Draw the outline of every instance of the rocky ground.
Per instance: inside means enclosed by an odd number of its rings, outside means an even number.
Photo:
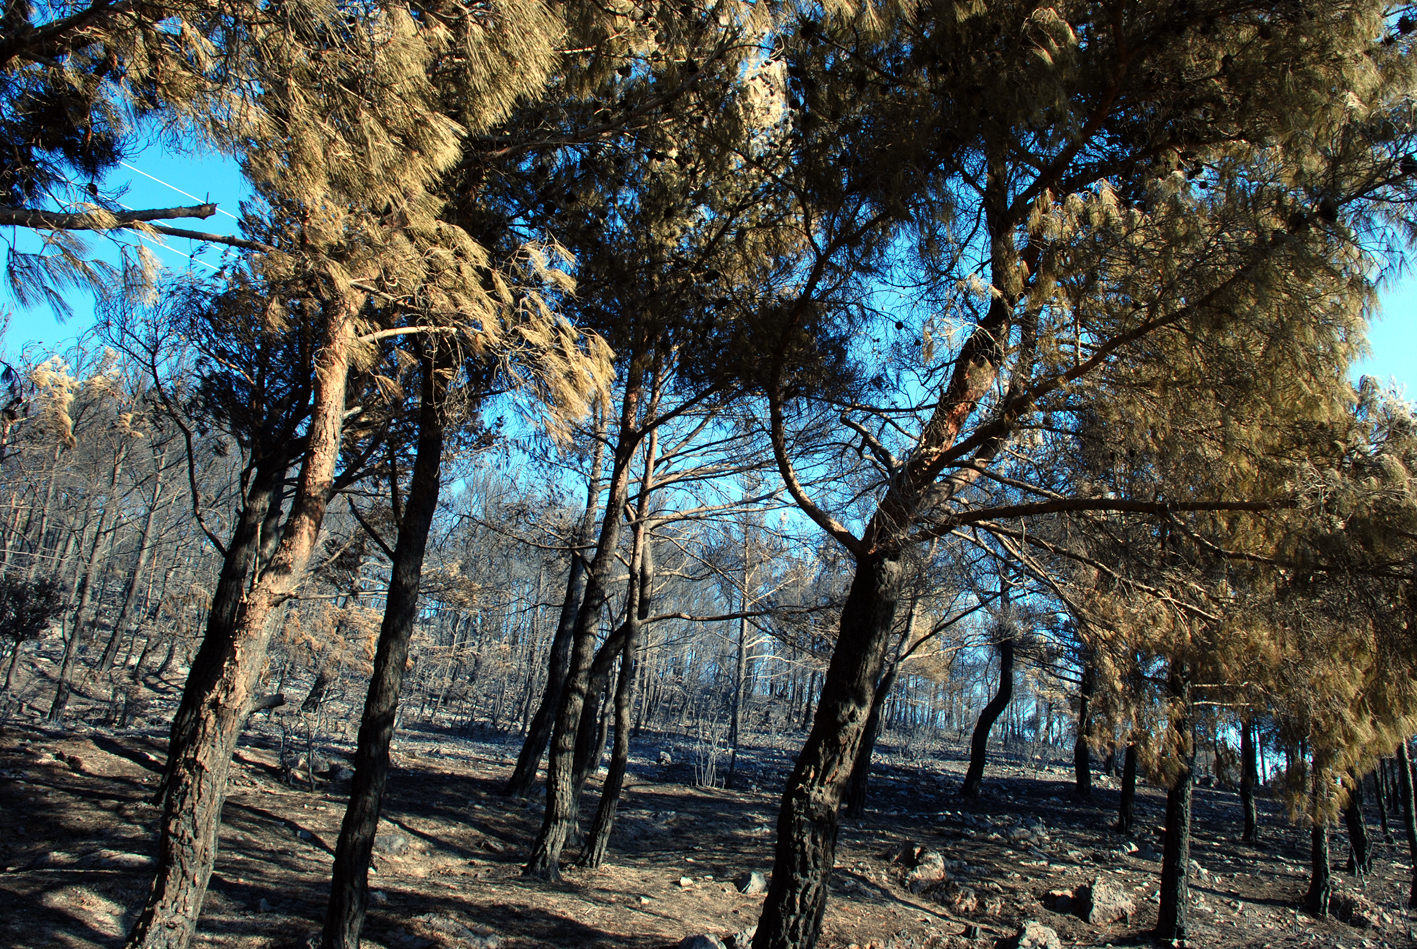
[[[777,792],[790,761],[787,752],[760,748],[739,765],[746,791],[694,788],[693,750],[665,739],[639,748],[607,867],[596,871],[569,870],[557,886],[522,880],[519,867],[540,820],[541,803],[508,801],[496,793],[516,754],[516,739],[475,741],[415,731],[400,737],[375,861],[374,900],[365,944],[385,949],[670,946],[698,933],[727,938],[754,925],[763,897],[739,892],[748,873],[770,871]],[[902,758],[887,747],[868,818],[844,826],[823,945],[908,949],[1004,946],[1029,921],[1050,928],[1065,946],[1145,946],[1155,918],[1162,794],[1144,787],[1138,801],[1139,834],[1126,841],[1107,829],[1118,800],[1114,783],[1104,778],[1088,800],[1074,798],[1067,770],[992,766],[983,800],[966,807],[954,796],[964,765],[956,753]],[[0,946],[117,946],[145,894],[154,846],[155,809],[147,802],[162,760],[163,734],[157,729],[114,732],[78,727],[63,731],[11,721],[0,732]],[[1307,885],[1307,837],[1268,806],[1259,847],[1237,845],[1239,808],[1233,792],[1197,788],[1191,945],[1203,947],[1393,947],[1417,945],[1417,919],[1404,908],[1412,870],[1405,846],[1392,846],[1372,827],[1379,853],[1375,873],[1360,883],[1341,873],[1347,843],[1335,832],[1333,851],[1348,922],[1314,919],[1293,909]],[[293,945],[317,928],[348,785],[336,760],[329,779],[292,787],[272,745],[257,734],[240,749],[227,805],[219,858],[202,919],[198,945],[252,948]]]

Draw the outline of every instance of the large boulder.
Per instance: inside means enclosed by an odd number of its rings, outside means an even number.
[[[1030,920],[1024,922],[1019,932],[996,943],[996,949],[1062,949],[1062,943],[1056,931],[1036,921]]]
[[[1135,910],[1135,904],[1130,893],[1111,880],[1098,875],[1092,882],[1078,887],[1073,894],[1073,912],[1090,924],[1096,926],[1105,926],[1128,919]]]

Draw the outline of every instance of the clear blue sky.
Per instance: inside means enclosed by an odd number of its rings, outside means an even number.
[[[177,221],[172,223],[204,231],[233,234],[237,231],[235,219],[226,215],[239,215],[239,203],[248,193],[233,163],[214,157],[176,155],[154,147],[131,159],[134,170],[120,166],[108,179],[109,186],[130,182],[122,202],[133,208],[160,207],[215,201],[223,212],[205,220]],[[1372,355],[1355,367],[1355,375],[1370,374],[1385,383],[1393,381],[1411,398],[1417,398],[1417,275],[1408,275],[1383,293],[1381,314],[1369,329]],[[75,295],[72,301],[74,317],[61,326],[46,307],[19,312],[6,293],[0,292],[0,305],[14,310],[5,349],[16,353],[28,340],[51,346],[84,331],[92,322],[92,300]],[[169,248],[155,248],[156,256],[171,268],[195,266],[185,257],[198,249],[192,241],[168,238]],[[211,245],[201,258],[213,264],[219,263],[221,248]],[[94,237],[90,244],[97,253],[105,245],[102,238]],[[173,187],[190,193],[196,200],[176,192]],[[142,173],[167,183],[163,185]]]

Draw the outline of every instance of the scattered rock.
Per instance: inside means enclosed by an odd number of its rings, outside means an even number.
[[[967,886],[958,886],[949,895],[948,904],[954,912],[966,915],[978,912],[980,904],[978,895],[974,888]]]
[[[681,876],[678,881],[679,886],[686,889],[692,886],[694,881],[693,881],[692,877],[686,876]]]
[[[745,930],[740,931],[728,937],[724,942],[728,949],[750,949],[754,937],[756,932],[756,925]]]
[[[87,861],[94,867],[104,869],[141,869],[153,866],[154,862],[153,858],[140,854],[121,852],[105,849],[94,852]]]
[[[1062,949],[1062,944],[1056,931],[1036,921],[1030,920],[1023,923],[1022,927],[1016,935],[1000,941],[996,944],[996,949]]]
[[[264,913],[269,913],[273,911],[274,907],[266,898],[262,898],[258,901],[257,908],[257,912]]]
[[[891,860],[908,868],[903,883],[912,893],[918,894],[931,887],[946,881],[948,877],[943,856],[937,851],[931,848],[912,844],[908,844],[896,852]]]
[[[388,896],[382,891],[374,890],[369,892],[368,897],[370,905],[380,906],[388,903]]]
[[[377,835],[373,847],[375,852],[393,855],[399,855],[407,852],[412,842],[406,835],[397,833],[390,833]]]
[[[1042,901],[1044,906],[1060,914],[1071,915],[1074,911],[1074,890],[1051,890]]]
[[[723,940],[713,934],[700,934],[684,937],[678,945],[678,949],[728,949]]]
[[[1373,904],[1362,896],[1355,894],[1337,893],[1330,898],[1329,911],[1333,917],[1356,928],[1363,929],[1372,927],[1379,912]]]
[[[668,751],[659,751],[657,759],[658,764],[668,766],[673,765],[673,759],[671,755]]]
[[[1094,926],[1104,926],[1129,919],[1136,907],[1130,895],[1119,886],[1099,875],[1091,883],[1080,886],[1074,891],[1074,909],[1079,917]]]
[[[764,874],[758,871],[752,871],[740,880],[738,886],[739,892],[745,895],[759,895],[765,893],[768,887],[768,881]]]
[[[296,831],[296,836],[303,841],[309,841],[313,840],[313,834],[308,830],[301,828]]]

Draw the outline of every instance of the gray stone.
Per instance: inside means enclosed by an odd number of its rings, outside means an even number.
[[[713,934],[699,934],[685,937],[678,945],[678,949],[728,949],[723,940]]]
[[[927,847],[917,847],[904,861],[909,868],[905,881],[906,887],[913,893],[918,894],[931,887],[946,881],[948,877],[943,857],[939,852]]]
[[[368,893],[368,898],[370,905],[384,905],[388,903],[388,897],[383,891],[373,890]]]
[[[754,937],[756,932],[756,925],[745,930],[740,931],[728,937],[724,942],[728,949],[750,949]]]
[[[1056,931],[1036,921],[1030,920],[1024,922],[1021,929],[1016,935],[998,943],[998,949],[1062,949],[1062,943]]]
[[[1104,926],[1128,919],[1135,910],[1135,905],[1130,893],[1106,878],[1098,876],[1089,884],[1085,884],[1077,888],[1074,893],[1075,910],[1080,918],[1095,926]]]
[[[767,892],[768,882],[764,874],[758,871],[751,871],[747,876],[740,879],[738,886],[739,892],[745,895],[759,895]]]
[[[269,913],[273,911],[274,907],[267,899],[261,898],[258,902],[257,907],[257,911],[261,913]]]
[[[377,835],[373,847],[374,851],[391,855],[398,855],[406,852],[411,844],[410,838],[403,834],[395,833]]]
[[[313,840],[313,835],[309,830],[301,828],[296,831],[296,836],[300,839],[307,842]]]
[[[673,759],[671,754],[667,751],[660,751],[657,758],[658,764],[668,766],[673,764]]]
[[[96,852],[89,858],[93,866],[104,869],[142,869],[150,867],[154,864],[153,858],[140,854],[121,852],[104,849]]]

